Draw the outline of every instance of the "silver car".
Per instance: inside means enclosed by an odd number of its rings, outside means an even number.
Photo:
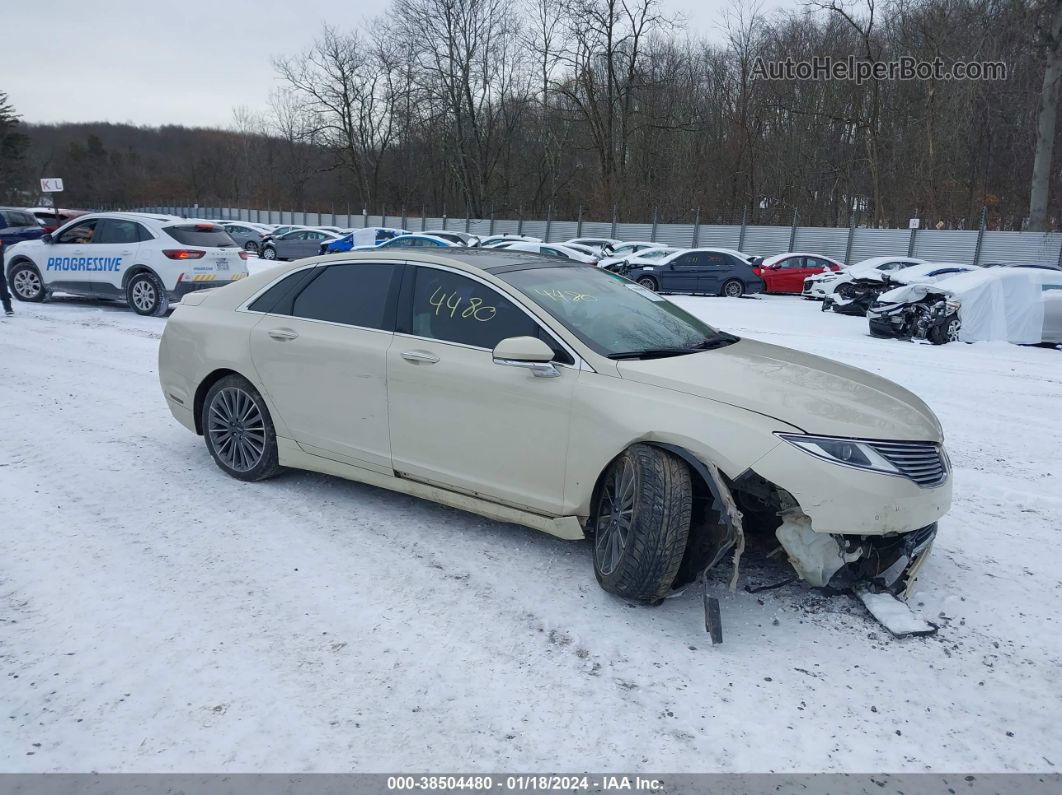
[[[262,245],[261,257],[268,260],[293,260],[318,255],[323,243],[339,239],[340,235],[320,229],[296,229],[269,240]]]
[[[271,233],[269,229],[263,226],[247,223],[226,222],[222,224],[224,229],[233,239],[239,245],[249,253],[258,254],[264,237]]]

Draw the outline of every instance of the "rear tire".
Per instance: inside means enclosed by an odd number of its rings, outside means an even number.
[[[723,283],[721,290],[721,295],[726,297],[737,298],[741,297],[744,293],[744,284],[739,280],[733,279]]]
[[[638,284],[647,289],[655,291],[658,289],[656,281],[650,277],[642,277],[637,280]]]
[[[201,418],[201,426],[207,448],[215,462],[227,474],[243,481],[258,481],[273,477],[281,471],[275,428],[264,400],[256,388],[242,376],[230,375],[220,379],[211,386],[203,402]]]
[[[611,463],[600,487],[591,521],[595,577],[603,589],[625,598],[654,603],[666,596],[676,579],[684,554],[689,534],[692,505],[692,486],[689,467],[677,457],[651,445],[636,444],[626,450]]]
[[[257,256],[259,247],[257,243],[252,240],[248,240],[244,245],[244,250],[248,252]]]
[[[128,305],[138,314],[145,316],[151,316],[160,317],[165,314],[169,307],[169,300],[164,287],[159,279],[155,274],[148,272],[142,272],[133,276],[129,281],[126,287],[126,297]]]
[[[10,290],[14,297],[20,301],[37,303],[45,301],[46,291],[42,277],[36,266],[28,262],[20,262],[12,267],[10,274]]]

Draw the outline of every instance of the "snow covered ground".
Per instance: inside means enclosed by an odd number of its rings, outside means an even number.
[[[955,505],[944,520],[915,604],[940,630],[936,637],[893,640],[849,597],[826,597],[796,585],[762,593],[724,593],[725,566],[713,582],[723,601],[725,644],[712,648],[705,633],[699,593],[686,593],[655,608],[636,606],[602,592],[594,582],[588,547],[331,477],[294,473],[257,485],[228,479],[213,465],[202,443],[170,418],[156,380],[156,348],[164,320],[137,317],[122,307],[69,299],[36,306],[16,304],[17,317],[0,325],[0,771],[191,771],[594,770],[711,771],[1057,771],[1062,764],[1062,640],[1058,615],[1062,580],[1062,352],[1000,344],[931,346],[868,338],[863,320],[818,312],[818,305],[791,297],[757,299],[679,298],[680,303],[724,329],[853,363],[893,379],[921,394],[942,418],[955,468]],[[751,560],[741,584],[767,584],[787,575],[781,564]]]

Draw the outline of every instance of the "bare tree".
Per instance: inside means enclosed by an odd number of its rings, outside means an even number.
[[[1049,191],[1053,173],[1052,167],[1053,151],[1056,134],[1059,96],[1059,81],[1062,76],[1062,0],[1049,0],[1049,23],[1040,28],[1046,61],[1037,117],[1035,154],[1032,172],[1029,221],[1028,228],[1034,231],[1047,231]]]

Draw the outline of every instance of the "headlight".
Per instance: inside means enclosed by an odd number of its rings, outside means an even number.
[[[805,452],[825,460],[838,464],[866,470],[892,474],[902,474],[897,468],[882,456],[867,443],[859,440],[835,437],[824,437],[800,434],[778,433],[779,437]]]

